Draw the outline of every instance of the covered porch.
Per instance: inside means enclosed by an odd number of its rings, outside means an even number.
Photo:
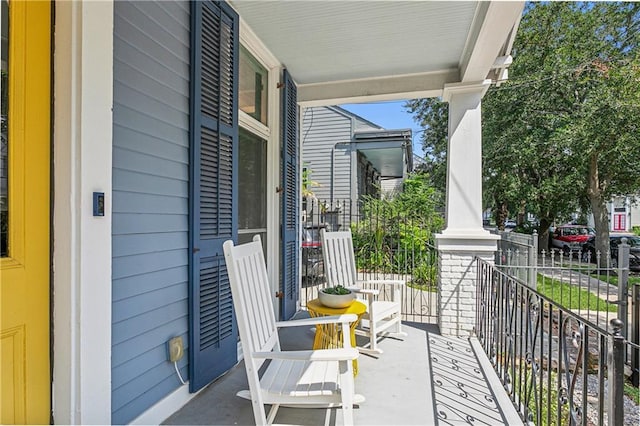
[[[295,95],[278,77],[276,98],[295,97],[296,113],[282,107],[283,122],[270,125],[271,134],[287,134],[281,146],[301,148],[305,138],[299,122],[307,107],[431,97],[441,97],[449,103],[448,161],[445,229],[437,238],[439,280],[438,325],[404,323],[409,336],[404,341],[385,339],[384,352],[377,359],[361,354],[355,387],[367,400],[354,411],[354,424],[459,424],[473,422],[485,424],[521,424],[521,420],[481,348],[472,335],[475,318],[476,258],[493,259],[497,239],[482,228],[482,148],[481,100],[490,86],[506,79],[511,50],[524,2],[396,2],[358,3],[286,2],[229,2],[240,17],[240,40],[278,74],[284,69],[294,82]],[[288,250],[300,229],[299,184],[283,180],[283,202],[279,210],[289,212],[277,227],[267,228],[267,262],[273,294],[284,293],[273,304],[279,318],[286,319],[304,302],[297,291],[287,293],[293,281],[300,285],[296,254]],[[165,424],[254,424],[251,403],[234,395],[248,386],[242,361],[202,391],[198,396],[165,420]],[[342,424],[339,409],[282,409],[274,420],[279,424]],[[310,348],[314,330],[305,329],[281,337],[292,348]],[[282,279],[277,279],[279,266],[283,264]],[[297,119],[284,119],[297,113]]]
[[[200,303],[211,289],[227,288],[223,273],[213,274],[221,264],[221,248],[208,241],[239,240],[238,176],[240,131],[260,140],[265,168],[260,178],[264,217],[258,228],[264,237],[275,314],[283,319],[301,303],[297,293],[285,310],[280,290],[298,288],[299,206],[301,128],[296,127],[305,107],[441,96],[450,104],[446,226],[439,238],[441,299],[439,330],[450,342],[463,343],[462,353],[474,354],[468,345],[474,313],[475,255],[492,258],[496,239],[481,228],[481,99],[490,85],[504,80],[524,2],[265,2],[232,0],[228,2],[56,2],[54,148],[54,228],[53,327],[52,414],[56,423],[156,423],[189,402],[179,415],[198,403],[204,420],[182,418],[178,423],[252,423],[248,403],[235,397],[234,389],[221,387],[233,376],[245,381],[243,370],[232,366],[240,359],[227,291],[217,299]],[[442,380],[443,398],[437,399],[435,359],[463,360],[462,356],[438,358],[432,348],[440,337],[419,326],[404,342],[388,341],[387,346],[399,344],[397,355],[389,348],[381,359],[363,358],[358,382],[368,400],[355,415],[357,423],[402,423],[404,419],[427,425],[441,411],[449,417],[466,412],[455,388],[471,376],[459,372],[460,380]],[[266,97],[255,103],[268,108],[260,119],[237,107],[242,94],[238,86],[239,51],[244,48],[261,66]],[[212,208],[200,200],[203,193],[208,203],[222,199],[220,229],[203,232],[200,211]],[[184,337],[186,355],[178,364],[167,359],[167,341],[175,336]],[[221,168],[225,177],[209,190],[206,173],[196,173],[201,162]],[[86,195],[98,190],[106,196],[105,216],[96,217]],[[198,366],[205,361],[225,374],[195,398],[194,393],[219,373]],[[217,329],[224,329],[224,344],[209,344]],[[222,73],[211,77],[204,85],[200,67]],[[229,422],[207,415],[210,409],[219,414],[229,413]],[[276,422],[317,423],[315,419],[301,420],[276,418]],[[408,384],[420,360],[414,392]],[[203,26],[216,43],[202,43]],[[396,397],[388,395],[392,378],[398,383]],[[225,101],[200,108],[202,98]],[[221,306],[222,320],[206,313]],[[295,153],[283,159],[282,146],[290,147]],[[199,153],[202,146],[212,150],[204,161]],[[177,379],[176,368],[187,378],[188,384]],[[209,126],[202,138],[200,120]],[[200,314],[210,322],[201,327]],[[200,348],[217,351],[213,357]],[[215,401],[204,399],[213,392]]]
[[[354,409],[354,423],[365,425],[447,425],[460,424],[517,425],[522,422],[477,340],[442,336],[435,324],[405,322],[402,329],[409,335],[403,340],[388,338],[381,340],[385,352],[377,357],[361,354],[359,358],[359,373],[355,380],[355,391],[364,396],[367,400]],[[165,420],[162,424],[213,424],[217,425],[238,424],[254,424],[250,401],[237,397],[236,392],[248,388],[244,366],[241,362],[226,374],[210,385],[185,406]],[[341,425],[343,420],[338,408],[322,409],[306,409],[281,407],[273,423],[307,425]],[[305,327],[280,330],[283,347],[290,350],[310,348],[313,341],[313,330]],[[296,316],[304,317],[308,314],[303,311]]]
[[[525,2],[375,2],[369,4],[342,2],[328,4],[320,2],[254,2],[230,1],[240,18],[241,28],[246,24],[245,40],[260,46],[285,68],[295,82],[298,124],[308,107],[435,97],[441,97],[449,104],[445,223],[444,231],[436,237],[436,246],[441,254],[439,263],[441,293],[438,324],[443,335],[468,336],[472,334],[473,302],[475,291],[475,274],[473,259],[478,256],[490,261],[496,249],[496,238],[482,228],[482,132],[481,105],[483,96],[492,84],[499,84],[507,79],[511,50]],[[275,292],[284,292],[278,308],[280,318],[289,318],[293,311],[295,292],[288,293],[286,289],[293,287],[288,274]],[[298,233],[300,218],[279,225],[284,229],[282,247],[288,244],[286,235]],[[286,270],[296,270],[294,257],[281,250],[279,254]],[[288,195],[284,200],[284,210],[291,208],[299,215],[298,200]],[[298,150],[305,142],[305,132],[298,125],[296,139]],[[390,159],[389,153],[378,152],[380,162]]]

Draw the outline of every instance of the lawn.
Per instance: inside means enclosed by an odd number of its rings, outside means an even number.
[[[577,309],[597,311],[602,311],[617,312],[617,305],[609,303],[588,291],[572,285],[538,274],[537,281],[537,291],[554,301],[566,309]]]
[[[612,285],[617,286],[618,284],[618,276],[614,274],[611,274],[607,275],[594,275],[594,277],[604,282],[606,282]],[[628,284],[629,286],[636,285],[640,285],[640,276],[630,276],[629,279]]]

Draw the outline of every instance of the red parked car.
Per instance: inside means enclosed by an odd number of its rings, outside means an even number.
[[[556,227],[551,237],[551,248],[555,248],[562,249],[565,254],[568,254],[572,251],[576,253],[581,250],[582,246],[591,236],[595,235],[595,229],[584,225],[564,225]]]

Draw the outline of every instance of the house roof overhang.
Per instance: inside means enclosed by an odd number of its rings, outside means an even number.
[[[524,1],[460,1],[456,2],[434,1],[377,1],[373,2],[301,1],[258,1],[237,0],[230,2],[238,12],[242,22],[289,71],[298,85],[298,100],[302,106],[315,106],[441,96],[445,84],[470,84],[488,79],[498,82],[506,77],[506,70],[510,62],[510,51],[524,5]]]

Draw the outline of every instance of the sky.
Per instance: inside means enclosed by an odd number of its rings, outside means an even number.
[[[390,101],[386,102],[361,104],[349,104],[339,105],[343,108],[386,129],[409,129],[413,130],[413,151],[416,155],[423,156],[421,145],[417,131],[422,130],[413,119],[413,116],[403,108],[405,101]]]

